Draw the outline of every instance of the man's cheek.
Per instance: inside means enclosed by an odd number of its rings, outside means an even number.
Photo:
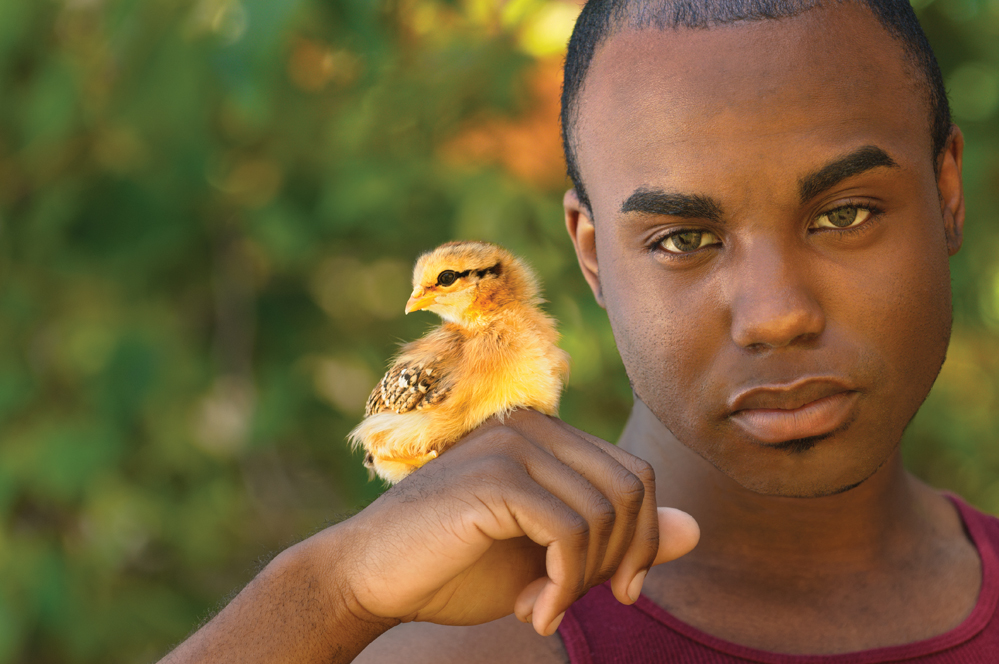
[[[912,393],[912,398],[922,400],[936,376],[945,355],[951,328],[951,299],[949,280],[940,279],[939,275],[948,273],[947,258],[913,250],[901,253],[891,265],[904,267],[904,271],[898,269],[870,275],[879,282],[891,286],[868,294],[872,305],[864,309],[865,317],[856,324],[856,329],[866,334],[871,347],[880,349],[886,355],[886,370],[895,374],[888,379],[902,391]]]
[[[706,338],[691,332],[699,329],[667,301],[660,299],[654,307],[645,306],[625,307],[609,306],[608,310],[620,354],[633,387],[646,404],[662,417],[661,409],[666,406],[672,410],[680,406],[686,397],[693,397],[702,393],[703,370],[711,364],[711,355],[703,346]]]
[[[908,302],[905,311],[906,315],[894,319],[899,323],[884,332],[893,336],[891,346],[896,356],[889,365],[897,374],[895,381],[906,393],[915,409],[925,398],[937,376],[945,358],[951,330],[951,305],[949,289],[941,289],[938,284],[913,284],[907,295]]]

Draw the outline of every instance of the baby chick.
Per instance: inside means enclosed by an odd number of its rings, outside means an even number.
[[[537,280],[529,267],[504,249],[489,243],[464,241],[447,243],[419,257],[414,268],[414,290],[405,308],[407,313],[427,308],[445,321],[422,338],[404,345],[395,361],[369,397],[363,421],[348,435],[352,445],[365,448],[365,465],[388,483],[396,483],[495,414],[501,418],[516,408],[531,408],[551,416],[557,412],[562,386],[569,372],[569,355],[555,345],[558,337],[553,319],[540,310]]]

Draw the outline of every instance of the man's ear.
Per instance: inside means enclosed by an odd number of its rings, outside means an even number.
[[[590,211],[581,205],[575,189],[571,189],[564,194],[563,202],[566,226],[573,243],[579,264],[584,277],[590,286],[596,300],[601,307],[605,308],[598,272],[598,265],[595,241],[595,230]]]
[[[962,164],[964,143],[963,134],[956,125],[952,125],[948,141],[940,157],[940,165],[937,183],[945,229],[948,252],[953,256],[961,247],[963,240],[963,230],[965,215],[965,209],[962,180]]]

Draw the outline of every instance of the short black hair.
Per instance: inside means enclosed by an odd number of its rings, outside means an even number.
[[[580,92],[597,47],[625,26],[638,29],[653,27],[660,29],[705,28],[740,21],[754,21],[792,17],[826,3],[843,2],[847,0],[588,0],[578,18],[569,43],[565,62],[561,104],[561,130],[568,175],[572,181],[581,204],[592,213],[590,202],[583,183],[576,157],[576,128]],[[951,117],[942,75],[935,56],[908,0],[854,0],[868,7],[888,33],[900,42],[917,74],[923,77],[930,108],[930,133],[934,165],[947,142],[951,128]]]

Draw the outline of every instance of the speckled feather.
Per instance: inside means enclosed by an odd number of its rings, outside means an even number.
[[[368,398],[365,410],[365,417],[384,412],[403,413],[435,405],[444,400],[450,391],[442,384],[440,367],[432,364],[397,362],[384,376]]]

